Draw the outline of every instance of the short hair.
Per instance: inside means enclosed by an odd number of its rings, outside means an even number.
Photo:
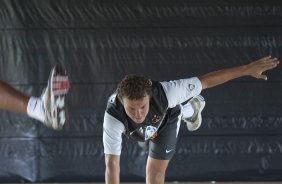
[[[117,95],[120,101],[122,102],[122,100],[124,97],[129,99],[130,100],[137,100],[141,99],[147,95],[150,97],[152,96],[152,84],[151,80],[147,79],[144,77],[139,75],[129,74],[124,77],[118,85],[117,90]]]

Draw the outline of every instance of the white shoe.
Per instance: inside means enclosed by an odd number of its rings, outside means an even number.
[[[201,113],[205,106],[205,99],[200,95],[194,97],[187,103],[190,103],[192,106],[194,110],[194,114],[191,117],[187,118],[182,117],[183,121],[185,121],[188,129],[190,131],[194,131],[198,129],[201,125],[202,121],[202,117]]]
[[[42,101],[42,105],[44,113],[44,124],[48,127],[58,130],[62,129],[63,125],[64,125],[66,120],[66,116],[65,97],[68,92],[69,88],[69,80],[65,70],[62,66],[58,65],[56,65],[52,70],[50,75],[49,78],[47,87],[46,87],[41,96]]]

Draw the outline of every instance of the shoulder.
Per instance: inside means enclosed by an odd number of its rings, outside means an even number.
[[[110,114],[106,112],[105,113],[104,117],[104,121],[103,125],[104,131],[107,130],[113,132],[120,133],[120,134],[124,132],[125,128],[124,124],[120,121]]]

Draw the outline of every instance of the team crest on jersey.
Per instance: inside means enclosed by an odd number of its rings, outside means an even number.
[[[189,90],[191,91],[195,89],[195,85],[191,84],[189,84]]]
[[[154,136],[157,131],[157,128],[153,126],[147,126],[145,132],[145,140],[146,140],[150,139],[153,135]]]
[[[157,137],[157,133],[156,131],[150,139],[151,140],[155,139]]]
[[[160,116],[156,115],[155,114],[151,120],[152,123],[155,123],[159,121],[160,120]]]

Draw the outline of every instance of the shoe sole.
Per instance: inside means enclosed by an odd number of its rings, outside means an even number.
[[[66,117],[65,98],[69,90],[69,79],[66,73],[66,70],[62,67],[63,66],[57,65],[53,68],[50,81],[51,93],[50,95],[51,99],[51,111],[52,121],[53,119],[52,127],[55,129],[61,129],[65,123],[66,119]]]
[[[186,122],[187,129],[190,131],[196,131],[201,125],[202,121],[202,117],[201,113],[205,106],[205,102],[204,98],[200,95],[196,96],[198,97],[195,97],[197,100],[204,103],[203,105],[199,110],[198,114],[198,118],[197,118],[199,123],[196,123]],[[198,126],[193,126],[196,125]]]

